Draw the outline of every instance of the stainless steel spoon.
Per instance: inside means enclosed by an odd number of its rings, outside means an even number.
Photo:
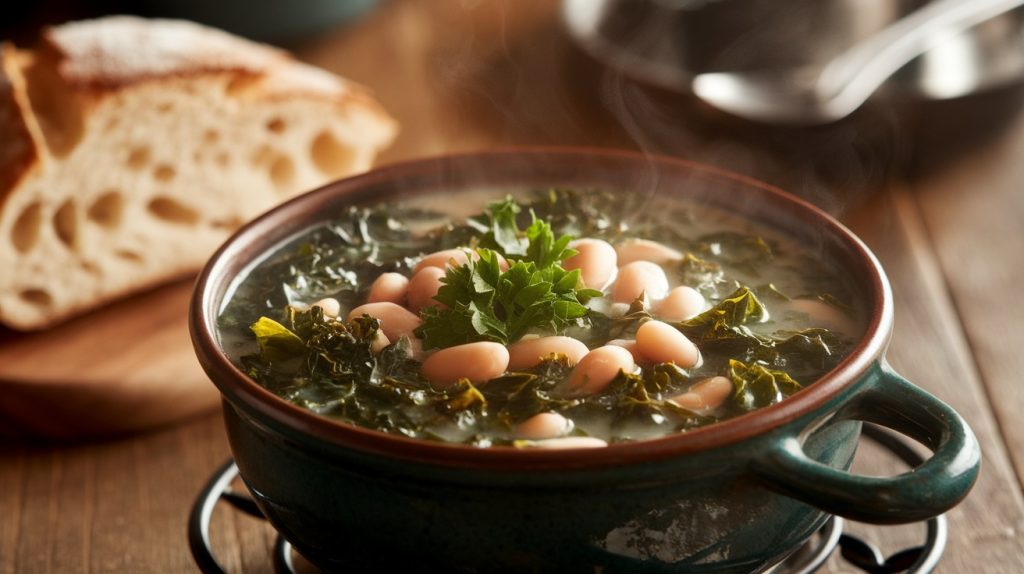
[[[848,116],[863,104],[885,80],[906,64],[944,39],[1023,4],[1024,0],[934,0],[849,49],[820,68],[802,68],[786,71],[726,72],[698,74],[692,81],[692,89],[695,95],[712,106],[736,116],[763,123],[791,125],[816,125],[830,123]]]

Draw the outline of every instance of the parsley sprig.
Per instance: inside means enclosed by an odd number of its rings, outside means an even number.
[[[492,341],[509,345],[530,332],[558,333],[573,325],[582,325],[588,314],[586,304],[591,298],[601,296],[602,292],[583,287],[579,270],[566,271],[560,263],[578,252],[568,247],[572,237],[566,236],[556,238],[550,224],[531,215],[532,222],[525,231],[519,230],[516,220],[520,209],[512,199],[490,205],[488,222],[479,222],[483,234],[475,251],[479,258],[461,266],[449,268],[435,299],[444,304],[445,308],[429,307],[422,311],[423,323],[416,331],[425,349],[442,348],[477,341]],[[508,258],[509,268],[502,272],[498,249]]]

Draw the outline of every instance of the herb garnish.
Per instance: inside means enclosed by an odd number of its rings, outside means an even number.
[[[333,222],[311,231],[273,255],[243,281],[219,319],[226,349],[254,380],[285,399],[313,411],[362,426],[412,437],[477,445],[515,444],[514,426],[540,412],[558,412],[576,422],[575,435],[591,432],[616,442],[694,428],[778,402],[835,367],[853,345],[844,335],[820,327],[788,331],[787,293],[817,298],[849,314],[850,293],[820,261],[750,233],[712,232],[685,209],[649,217],[643,197],[557,189],[535,194],[529,202],[500,201],[479,215],[423,232],[424,223],[442,220],[444,214],[397,204],[347,208]],[[364,302],[370,282],[386,270],[410,275],[419,254],[464,247],[475,255],[469,264],[450,270],[437,299],[449,307],[425,311],[425,348],[482,340],[511,343],[526,333],[565,333],[593,348],[616,338],[632,339],[639,324],[658,316],[642,296],[621,315],[584,307],[599,293],[581,288],[578,272],[565,271],[561,263],[572,254],[568,235],[616,241],[640,236],[677,247],[686,254],[682,261],[664,266],[673,283],[697,287],[711,304],[709,311],[673,325],[699,346],[705,362],[686,370],[671,363],[643,364],[641,373],[620,373],[603,392],[582,398],[562,392],[573,367],[564,356],[552,355],[534,367],[509,372],[485,382],[460,381],[445,389],[434,389],[422,376],[409,339],[403,338],[375,352],[379,321],[365,316],[349,322],[325,317],[319,308],[302,305],[326,296],[338,299],[344,311]],[[696,382],[720,374],[732,379],[734,395],[718,411],[693,413],[671,401]],[[501,256],[511,264],[502,272]]]
[[[435,298],[445,307],[428,307],[421,311],[424,322],[415,332],[423,341],[424,349],[442,348],[478,341],[492,341],[509,345],[534,330],[546,333],[559,333],[571,325],[585,326],[588,309],[584,306],[591,298],[601,296],[602,292],[582,287],[579,270],[566,271],[559,263],[577,253],[568,246],[571,236],[555,237],[550,225],[534,216],[531,225],[524,231],[519,230],[515,217],[520,208],[510,199],[490,205],[490,225],[482,243],[498,245],[509,259],[507,271],[502,271],[497,251],[484,247],[476,248],[477,260],[470,259],[464,266],[449,267]]]

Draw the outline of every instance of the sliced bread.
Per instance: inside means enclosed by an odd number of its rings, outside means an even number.
[[[290,58],[286,53],[189,22],[117,16],[67,24],[44,31],[35,50],[20,50],[5,44],[0,53],[0,323],[19,329],[39,329],[117,297],[196,270],[234,228],[284,199],[333,179],[368,169],[377,152],[392,141],[397,125],[364,88]]]

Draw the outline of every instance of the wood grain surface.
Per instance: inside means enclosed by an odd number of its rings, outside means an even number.
[[[219,403],[218,394],[195,361],[187,329],[187,314],[193,281],[186,279],[118,302],[49,330],[36,333],[3,333],[0,341],[0,435],[74,439],[122,434],[154,428],[211,410]]]
[[[762,142],[694,129],[703,116],[679,116],[607,74],[595,73],[560,34],[555,3],[541,0],[476,2],[394,0],[383,4],[357,26],[333,32],[299,47],[301,57],[369,85],[402,124],[402,134],[383,162],[448,152],[522,143],[555,143],[629,147],[692,156],[782,184],[837,211],[847,206],[842,218],[876,252],[890,276],[896,300],[896,327],[888,357],[899,372],[955,407],[975,429],[985,454],[983,472],[972,494],[950,514],[950,540],[938,573],[1024,573],[1022,479],[1024,475],[1024,427],[1017,418],[1024,405],[1018,373],[1024,372],[1024,307],[1016,303],[1016,286],[1024,283],[1024,161],[1024,117],[1004,122],[1006,131],[917,179],[896,178],[873,163],[890,156],[887,146],[859,153],[863,176],[846,175],[823,185],[820,172],[804,169],[806,156],[793,160],[766,151]],[[27,572],[174,572],[193,570],[184,533],[190,503],[210,473],[230,455],[219,416],[214,414],[145,434],[101,442],[50,444],[9,441],[0,446],[0,574]],[[213,543],[229,572],[270,572],[273,531],[258,520],[221,508],[215,513]],[[889,527],[851,525],[851,529],[890,552],[919,543],[924,533],[920,525]],[[866,443],[854,464],[857,472],[889,475],[903,468],[893,457]],[[139,331],[152,332],[156,323],[175,322],[175,304],[157,305],[148,318],[133,318]],[[168,360],[187,372],[191,367],[184,342],[167,334]],[[867,143],[863,131],[840,127],[851,148]],[[835,573],[855,571],[835,556],[824,571]],[[178,284],[159,296],[172,300],[186,289]],[[663,125],[659,134],[650,130],[652,117]],[[15,352],[0,342],[0,355]],[[40,373],[49,367],[39,358]]]

